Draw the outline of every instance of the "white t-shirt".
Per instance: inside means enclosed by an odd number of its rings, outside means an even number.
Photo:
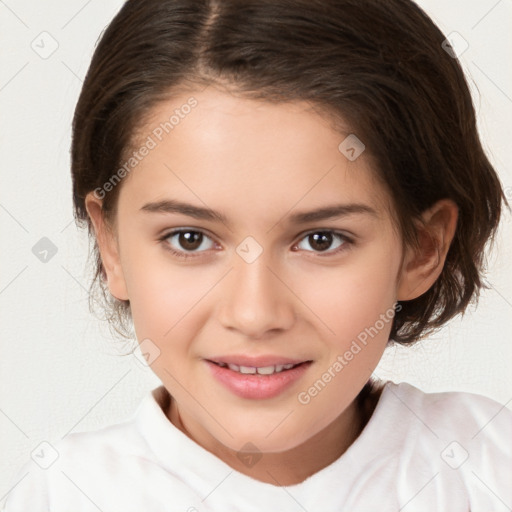
[[[468,512],[493,512],[510,511],[512,506],[512,411],[487,397],[463,392],[425,393],[409,384],[387,382],[369,422],[359,436],[341,457],[299,484],[283,487],[261,482],[236,471],[186,436],[168,420],[161,407],[166,391],[162,386],[150,392],[129,421],[92,432],[71,434],[53,446],[44,446],[12,481],[12,489],[5,502],[6,512],[253,512],[375,512]],[[39,467],[51,464],[58,451],[58,458],[46,469]]]

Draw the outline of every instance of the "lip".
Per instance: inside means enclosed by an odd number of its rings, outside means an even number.
[[[219,360],[228,364],[239,364],[238,362],[242,361],[242,366],[254,366],[258,367],[267,366],[271,366],[277,364],[299,364],[296,367],[269,375],[249,374],[244,374],[231,370],[227,367],[222,367],[210,360],[204,360],[215,379],[232,393],[237,396],[246,399],[258,400],[269,399],[278,396],[302,378],[312,364],[312,360],[304,361],[295,361],[288,358],[252,358],[243,357],[238,358],[232,357],[232,363],[225,360]],[[257,364],[253,363],[258,360]]]

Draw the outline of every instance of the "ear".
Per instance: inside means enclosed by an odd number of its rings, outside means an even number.
[[[118,243],[112,226],[107,223],[104,217],[102,207],[102,201],[95,196],[92,191],[85,197],[85,205],[89,216],[93,225],[101,258],[105,271],[109,289],[111,294],[119,300],[128,300],[128,295],[120,260]]]
[[[448,199],[442,199],[422,214],[423,223],[417,222],[419,248],[407,247],[402,264],[402,268],[397,290],[397,300],[402,301],[415,299],[430,289],[442,272],[449,248],[454,236],[458,217],[458,209],[455,203]]]

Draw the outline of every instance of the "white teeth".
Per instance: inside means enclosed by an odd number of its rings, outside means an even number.
[[[227,367],[231,370],[243,374],[249,374],[270,375],[281,372],[284,370],[288,370],[297,365],[291,364],[260,367],[250,367],[233,364],[228,364],[220,362],[219,361],[218,365],[222,367]]]
[[[272,366],[268,366],[264,367],[261,367],[257,368],[257,373],[261,375],[268,375],[272,374],[276,371],[276,367]]]
[[[257,370],[255,367],[251,367],[241,366],[239,368],[239,372],[243,374],[255,374]]]

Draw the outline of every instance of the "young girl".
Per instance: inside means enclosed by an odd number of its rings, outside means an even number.
[[[88,226],[97,252],[96,282],[104,292],[114,326],[123,333],[133,327],[140,346],[139,359],[153,370],[163,384],[148,395],[130,420],[95,432],[70,434],[54,446],[48,445],[19,474],[6,502],[7,512],[164,511],[500,511],[512,508],[512,412],[489,398],[464,392],[425,393],[407,383],[377,382],[371,376],[388,344],[412,344],[463,311],[482,287],[484,249],[498,226],[504,193],[479,141],[471,98],[454,49],[423,11],[410,0],[210,0],[128,0],[100,39],[83,87],[74,117],[72,153],[73,194],[77,219]]]

